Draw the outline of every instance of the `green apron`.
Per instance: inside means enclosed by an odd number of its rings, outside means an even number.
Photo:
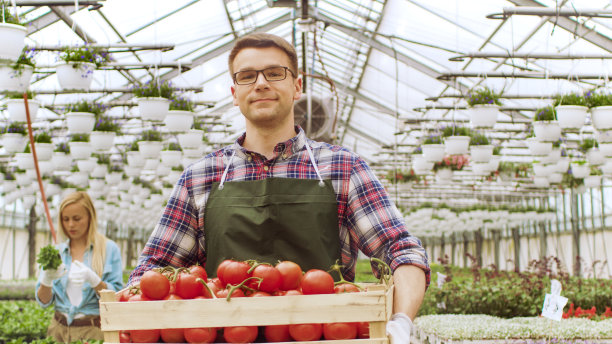
[[[290,260],[300,265],[304,271],[314,268],[328,270],[340,257],[340,245],[336,196],[330,180],[323,181],[315,164],[309,147],[307,147],[319,179],[268,178],[263,180],[230,182],[224,183],[233,154],[220,182],[214,182],[205,207],[205,228],[206,270],[209,276],[216,276],[216,268],[225,259],[247,260],[252,259],[273,264],[280,260]]]

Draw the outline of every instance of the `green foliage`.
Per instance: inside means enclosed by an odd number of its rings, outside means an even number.
[[[133,92],[134,96],[142,98],[147,97],[160,97],[170,99],[173,97],[174,90],[170,82],[163,81],[149,81],[144,84],[133,87]]]
[[[602,175],[603,173],[601,169],[596,166],[591,166],[590,169],[590,174],[588,175],[595,176]]]
[[[174,142],[169,142],[167,146],[163,148],[165,149],[163,150],[172,151],[182,151],[182,149],[178,143]]]
[[[110,164],[110,154],[101,154],[103,153],[97,154],[95,153],[91,155],[97,159],[97,163],[102,164],[106,164],[106,165]]]
[[[474,90],[472,90],[469,94],[466,100],[469,106],[480,105],[478,104],[502,105],[499,99],[502,93],[496,93],[492,90],[486,87],[485,87]]]
[[[394,183],[419,182],[422,178],[417,175],[416,175],[413,169],[409,169],[411,170],[407,172],[405,171],[398,171],[390,170],[385,177],[389,182]]]
[[[170,101],[169,110],[180,110],[193,112],[194,110],[194,105],[192,101],[186,98],[181,97],[177,96],[171,96]]]
[[[0,317],[2,320],[0,323],[0,343],[29,343],[35,341],[42,343],[39,340],[46,338],[47,327],[53,315],[53,307],[43,308],[33,301],[2,301],[0,304]],[[45,343],[54,343],[54,341],[50,340]]]
[[[590,91],[585,95],[587,107],[591,108],[601,106],[612,106],[612,94],[609,94],[601,92],[596,92]]]
[[[533,120],[536,121],[551,121],[556,120],[556,113],[553,107],[545,107],[536,110],[535,113]]]
[[[501,147],[497,146],[494,146],[492,154],[495,155],[500,155],[501,153]]]
[[[66,112],[81,112],[92,113],[97,116],[101,115],[106,111],[107,107],[103,104],[91,101],[83,100],[76,103],[70,104],[66,107]]]
[[[112,132],[119,133],[120,131],[120,125],[112,118],[108,116],[102,115],[98,115],[96,121],[94,125],[94,131]]]
[[[25,135],[27,134],[27,130],[24,124],[20,122],[11,122],[7,128],[6,129],[5,133],[15,133],[23,135]]]
[[[431,134],[427,136],[426,136],[422,142],[422,144],[443,144],[441,135],[437,134]]]
[[[5,95],[10,99],[23,99],[23,93],[21,92],[9,92]],[[26,92],[28,99],[31,100],[35,97],[35,93],[28,89]]]
[[[62,143],[57,144],[55,150],[54,148],[54,152],[62,152],[68,154],[70,153],[70,148],[68,144],[64,142],[60,142]]]
[[[561,105],[570,105],[583,106],[587,106],[587,102],[585,96],[581,94],[575,93],[568,93],[570,94],[558,95],[554,96],[553,107],[555,107]]]
[[[135,140],[126,147],[126,151],[139,151],[138,140]]]
[[[87,45],[76,47],[66,47],[60,54],[60,59],[66,62],[70,62],[83,63],[93,63],[98,67],[110,61],[110,55],[105,51],[99,48],[92,47]]]
[[[73,142],[89,142],[90,140],[90,135],[88,134],[72,134],[71,137],[70,141]]]
[[[51,135],[47,132],[46,131],[42,131],[42,132],[37,133],[34,137],[36,143],[52,143],[52,139]]]
[[[580,142],[579,147],[578,147],[581,152],[585,153],[590,149],[596,147],[598,147],[598,141],[592,138],[585,138]]]
[[[154,129],[150,129],[142,132],[140,137],[140,141],[162,141],[162,136],[160,131]]]
[[[122,166],[120,165],[112,164],[108,164],[108,171],[109,173],[116,172],[122,172],[124,171]]]
[[[469,128],[460,126],[451,125],[446,127],[442,128],[442,137],[455,136],[471,136],[471,131]]]
[[[490,144],[489,140],[484,134],[478,133],[473,133],[470,139],[470,145],[474,146],[483,145],[488,145]]]
[[[10,24],[14,24],[24,26],[23,22],[22,24],[23,15],[13,14],[12,8],[13,8],[10,2],[11,1],[0,1],[0,5],[2,8],[3,13],[1,18],[4,18],[4,23]]]
[[[57,269],[61,265],[62,261],[59,252],[54,245],[47,245],[41,249],[37,257],[37,263],[44,269],[42,270]]]

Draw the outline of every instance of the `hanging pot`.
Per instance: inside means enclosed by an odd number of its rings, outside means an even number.
[[[110,172],[104,176],[105,179],[107,184],[112,186],[117,185],[120,183],[122,176],[123,175],[119,172]]]
[[[468,153],[470,138],[469,136],[449,136],[444,139],[445,146],[445,150],[446,154],[451,155],[460,155]]]
[[[501,156],[497,155],[493,155],[489,162],[488,163],[489,165],[488,170],[492,172],[497,170],[501,161]]]
[[[9,120],[16,122],[27,122],[24,100],[22,99],[7,99],[5,102],[9,116]],[[36,119],[38,111],[40,106],[40,102],[36,100],[30,99],[28,101],[28,107],[30,115],[31,122],[34,122]]]
[[[436,178],[436,180],[441,181],[448,181],[452,179],[453,175],[453,171],[449,168],[441,168],[437,170],[435,174]]]
[[[600,106],[591,108],[591,121],[594,128],[598,130],[608,130],[612,129],[612,106]]]
[[[431,162],[421,155],[415,155],[417,156],[413,156],[412,164],[412,168],[415,172],[416,174],[421,175],[428,174],[434,166],[434,162]]]
[[[87,159],[91,156],[93,149],[90,143],[91,142],[75,142],[71,141],[67,144],[69,144],[70,150],[70,154],[73,159],[78,160]]]
[[[34,162],[32,153],[25,153],[19,152],[14,154],[14,159],[17,166],[20,170],[24,170],[33,169],[34,167]]]
[[[547,177],[534,177],[533,182],[534,186],[540,188],[545,188],[549,187],[549,181]]]
[[[141,169],[144,165],[145,163],[145,159],[139,151],[129,151],[125,154],[127,154],[127,162],[129,167],[136,167]]]
[[[99,131],[92,131],[90,134],[90,142],[94,151],[99,152],[107,152],[113,147],[116,134],[115,132]]]
[[[163,121],[167,115],[169,110],[170,100],[165,98],[159,97],[144,97],[142,98],[137,98],[138,107],[140,116],[143,121],[150,121],[159,122]]]
[[[25,37],[28,29],[23,25],[4,23],[0,23],[0,41],[3,44],[0,44],[0,60],[9,60],[12,62],[16,62],[19,58],[25,46]]]
[[[605,176],[609,178],[612,177],[612,159],[609,159],[600,167],[602,172]]]
[[[51,160],[53,152],[55,146],[51,143],[35,143],[35,147],[38,161],[47,161]]]
[[[549,183],[553,184],[557,184],[561,183],[563,178],[563,174],[558,172],[552,172],[548,177],[548,179]]]
[[[53,152],[52,155],[51,161],[54,169],[58,171],[69,171],[71,168],[73,158],[72,160],[72,156],[63,152]]]
[[[533,127],[535,136],[539,141],[544,142],[554,142],[559,140],[561,136],[561,128],[558,121],[533,121]]]
[[[545,164],[556,164],[559,160],[561,157],[561,152],[560,148],[557,148],[553,147],[550,153],[547,155],[541,158],[541,162]]]
[[[175,133],[181,133],[189,131],[193,124],[194,120],[194,116],[193,112],[188,111],[170,110],[165,117],[163,121],[165,125],[165,129],[170,132]]]
[[[93,130],[95,123],[95,116],[93,113],[83,112],[69,112],[65,115],[66,117],[67,127],[70,134],[90,134]]]
[[[499,111],[499,106],[494,104],[478,104],[469,109],[471,126],[474,128],[493,128],[497,120],[498,115]]]
[[[166,180],[171,184],[176,184],[180,177],[183,171],[171,170],[169,174],[167,175]]]
[[[2,144],[7,154],[11,154],[19,152],[23,152],[27,143],[27,139],[24,135],[17,133],[6,133],[2,135]]]
[[[570,159],[567,157],[561,157],[554,167],[554,171],[557,172],[561,173],[565,173],[568,171],[570,163]]]
[[[163,145],[161,141],[138,141],[139,152],[140,152],[142,156],[146,159],[159,159],[161,150],[163,149]]]
[[[60,87],[64,90],[89,90],[93,79],[94,72],[96,68],[96,64],[85,62],[68,62],[56,65],[56,73]]]
[[[435,162],[440,161],[443,159],[445,152],[445,148],[444,144],[424,144],[421,146],[422,152],[422,154],[425,159],[430,162]]]
[[[470,151],[471,160],[474,162],[478,162],[487,163],[492,157],[492,155],[494,147],[491,145],[474,145],[469,147]]]
[[[107,174],[108,167],[106,164],[96,163],[95,167],[91,173],[90,176],[93,178],[104,178]]]
[[[181,151],[161,151],[160,154],[161,160],[161,164],[168,167],[172,167],[177,166],[179,165],[181,161],[182,153]]]
[[[86,159],[77,160],[77,166],[79,170],[79,171],[84,172],[89,176],[96,166],[97,162],[97,159],[93,157],[90,157]]]
[[[612,130],[604,130],[598,131],[600,130],[595,130],[594,133],[595,133],[595,137],[598,143],[612,143]]]
[[[28,65],[24,65],[22,69],[16,70],[9,66],[5,65],[0,65],[0,91],[5,92],[13,92],[22,93],[26,91],[29,87],[31,78],[33,74],[33,68]]]
[[[545,156],[549,154],[552,150],[553,147],[551,142],[543,142],[538,139],[539,138],[533,137],[531,137],[526,139],[526,143],[531,155],[536,156]]]
[[[602,175],[590,175],[586,177],[583,179],[585,187],[590,188],[597,188],[601,186]]]
[[[572,162],[571,164],[570,162],[573,177],[579,179],[585,178],[585,177],[589,175],[589,168],[588,164],[580,164]]]
[[[142,169],[142,165],[141,167],[135,167],[131,166],[127,165],[129,166],[125,166],[124,170],[126,175],[129,177],[139,177]],[[143,164],[144,166],[144,162],[143,160]]]
[[[548,165],[541,163],[533,163],[533,167],[534,175],[537,177],[542,177],[547,178],[550,174],[554,172],[554,166],[556,165]]]
[[[471,166],[473,175],[481,177],[482,176],[487,176],[491,173],[490,166],[488,162],[477,162],[473,161],[470,165]]]
[[[606,157],[612,157],[612,143],[599,143],[599,150],[603,156],[604,155]]]
[[[179,143],[182,148],[199,148],[202,144],[202,139],[204,134],[204,130],[192,129],[188,131],[188,132],[176,135],[178,136]]]
[[[555,107],[556,114],[559,125],[562,129],[578,129],[582,128],[585,123],[586,118],[588,110],[587,106],[565,105],[560,105]]]
[[[597,148],[590,148],[586,153],[586,158],[590,166],[598,166],[602,165],[605,161],[605,155]]]

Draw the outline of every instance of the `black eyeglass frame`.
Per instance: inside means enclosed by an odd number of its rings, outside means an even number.
[[[287,77],[287,71],[288,71],[295,77],[296,77],[295,73],[288,67],[284,66],[272,66],[263,69],[257,70],[245,70],[237,72],[232,75],[234,83],[237,85],[249,85],[253,84],[258,81],[257,80],[259,76],[260,72],[261,73],[266,81],[271,82],[281,81],[286,79]],[[268,80],[264,71],[268,70],[273,68],[283,68],[285,72],[285,76],[281,79],[275,80]],[[256,75],[254,81],[249,83],[238,83],[236,76],[240,73],[244,73],[242,72],[256,72]]]

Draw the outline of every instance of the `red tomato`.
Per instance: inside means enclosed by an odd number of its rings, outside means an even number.
[[[190,273],[197,276],[202,279],[206,282],[207,280],[207,274],[205,268],[200,265],[194,265],[189,268]]]
[[[153,300],[149,298],[144,295],[140,294],[136,294],[132,296],[128,299],[129,302],[140,301],[149,301]]]
[[[210,281],[206,283],[206,284],[211,291],[216,295],[219,290],[223,289],[224,288],[220,288],[218,285],[211,281]],[[212,298],[212,296],[206,288],[203,288],[203,293],[202,295],[207,298]]]
[[[217,333],[217,328],[185,328],[184,331],[185,340],[189,343],[212,343],[216,339]]]
[[[249,277],[251,277],[248,271],[251,267],[248,263],[235,261],[230,263],[224,268],[221,280],[226,284],[237,285],[239,284]]]
[[[118,292],[119,300],[121,302],[123,302],[128,301],[131,296],[136,295],[134,294],[133,294],[130,287],[127,288],[122,290]]]
[[[303,293],[302,292],[298,290],[293,289],[291,290],[286,291],[284,295],[288,296],[295,295],[303,295]]]
[[[320,339],[322,335],[323,330],[322,329],[322,324],[293,324],[289,326],[289,332],[291,337],[296,341],[315,341]]]
[[[317,269],[312,269],[307,272],[303,275],[301,282],[301,287],[303,295],[318,294],[330,294],[334,293],[334,282],[333,278],[330,274],[325,271]]]
[[[181,300],[184,299],[179,296],[175,294],[169,294],[162,300]]]
[[[222,261],[217,268],[217,276],[216,276],[222,283],[222,284],[221,288],[225,287],[227,284],[225,281],[223,276],[225,268],[231,263],[236,261],[229,259]]]
[[[281,282],[280,289],[283,290],[297,289],[300,283],[303,273],[301,267],[297,264],[293,262],[289,261],[283,261],[278,263],[275,267],[280,272],[281,276]]]
[[[289,333],[289,325],[272,325],[264,327],[264,335],[267,342],[287,342],[291,341],[291,337]]]
[[[183,272],[178,274],[176,282],[176,294],[184,299],[192,299],[197,296],[202,295],[204,287],[200,282],[197,282],[198,277],[192,274]]]
[[[357,338],[358,327],[356,323],[324,323],[323,326],[323,332],[325,340],[340,340],[353,339]]]
[[[210,282],[214,283],[217,287],[218,289],[222,289],[226,287],[225,286],[218,277],[214,277],[216,278],[209,279],[209,283]]]
[[[369,338],[370,338],[369,333],[369,323],[367,322],[359,322],[357,323],[358,331],[358,338],[362,339]]]
[[[122,330],[123,331],[119,331],[120,341],[120,343],[132,343],[130,333],[131,332]]]
[[[159,341],[160,337],[160,329],[152,329],[150,330],[131,330],[130,333],[131,339],[133,343],[154,343]]]
[[[247,296],[252,297],[263,297],[272,296],[272,295],[266,292],[262,291],[258,291],[254,292]]]
[[[228,343],[253,343],[257,337],[258,331],[258,326],[236,326],[234,327],[225,327],[223,336]]]
[[[157,300],[163,299],[168,294],[170,287],[170,282],[165,276],[158,272],[153,270],[149,270],[144,273],[141,278],[140,283],[140,287],[142,294],[152,299]]]
[[[254,268],[252,272],[252,277],[257,277],[262,278],[261,282],[257,280],[251,280],[250,286],[255,289],[266,292],[271,293],[280,288],[282,278],[279,270],[274,267],[270,265],[265,264],[261,264]]]
[[[184,329],[180,328],[173,328],[169,329],[161,329],[160,332],[161,339],[166,343],[181,343],[185,342],[184,331]]]
[[[217,298],[225,298],[228,296],[229,292],[229,288],[224,288],[226,289],[219,290],[216,294]],[[236,297],[245,297],[245,295],[242,289],[238,288],[233,290],[231,297],[233,298]]]
[[[337,285],[334,287],[334,291],[337,295],[337,293],[356,292],[360,292],[360,289],[356,286],[352,284],[348,283],[342,283]]]

